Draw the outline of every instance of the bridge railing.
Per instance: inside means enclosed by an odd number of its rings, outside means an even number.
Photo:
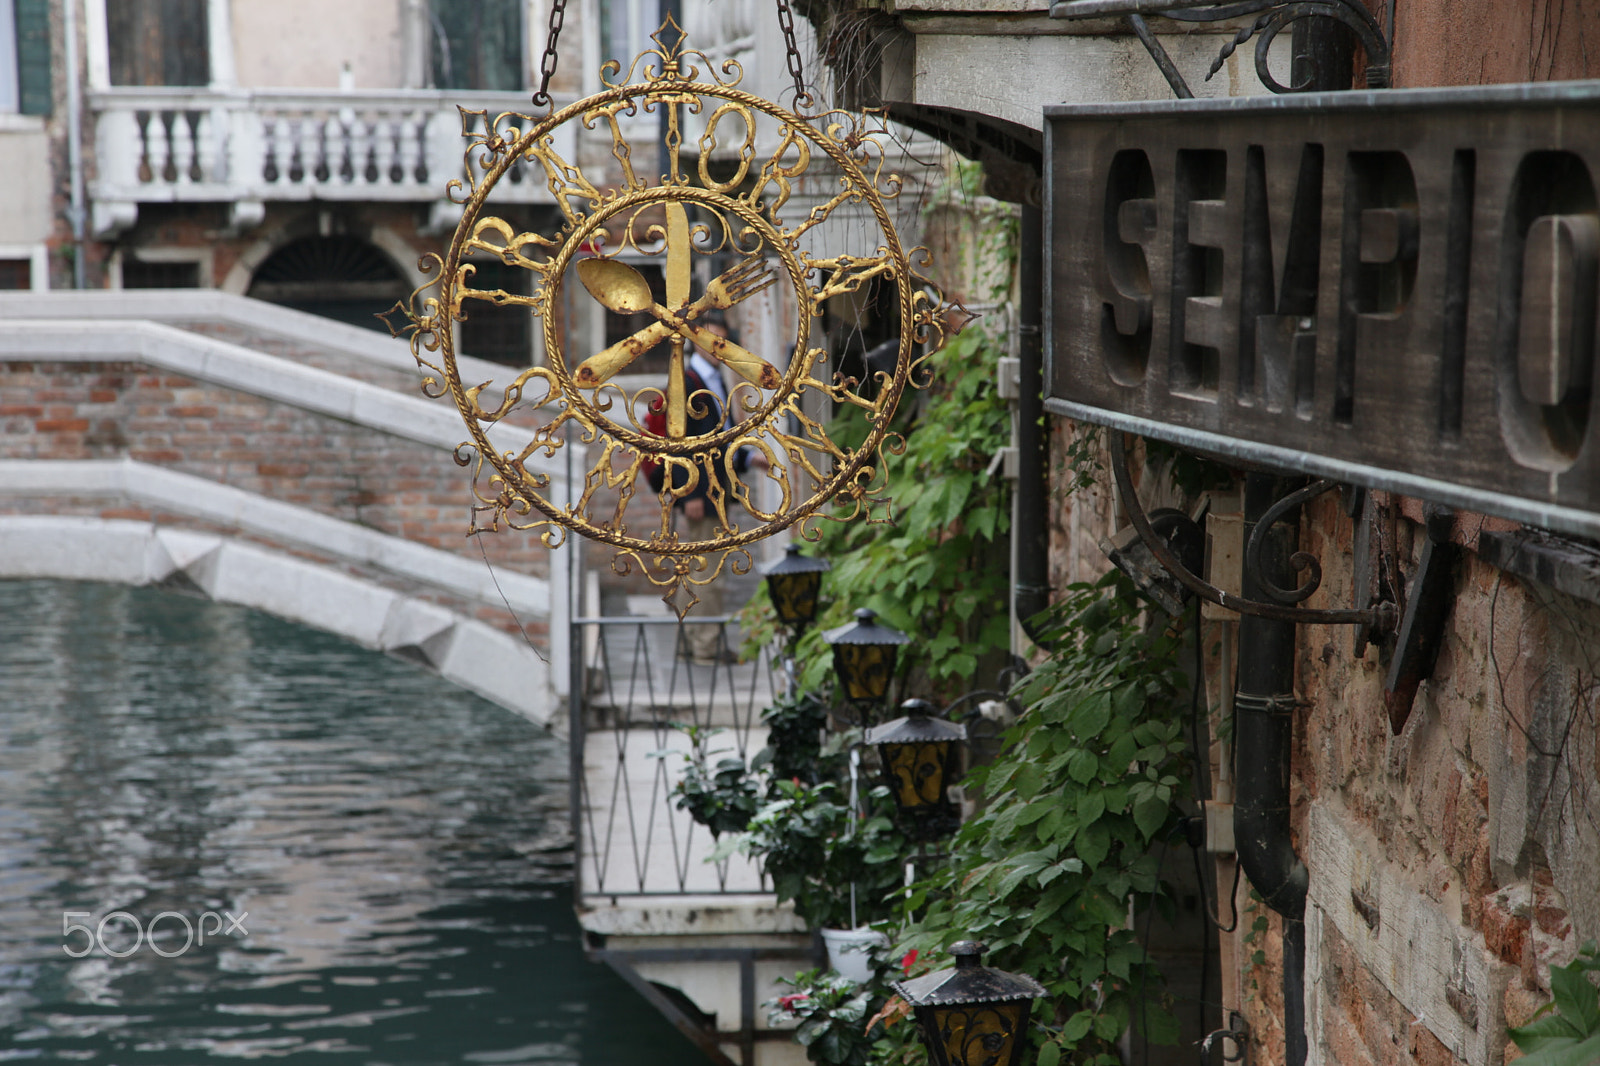
[[[748,764],[767,742],[760,716],[782,690],[782,668],[767,648],[749,662],[733,662],[735,626],[730,618],[580,617],[572,621],[572,674],[569,695],[573,822],[579,896],[656,896],[769,893],[771,885],[754,862],[738,855],[715,863],[707,861],[715,844],[712,834],[677,806],[676,786],[682,779],[692,743],[683,726],[715,731],[709,745],[712,768],[721,757],[737,756]],[[689,659],[692,632],[714,628],[719,661],[703,664]]]

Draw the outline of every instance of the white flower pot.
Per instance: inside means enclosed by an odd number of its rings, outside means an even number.
[[[871,951],[876,947],[889,945],[888,938],[883,934],[864,926],[853,930],[824,928],[820,930],[826,949],[830,968],[857,984],[865,984],[872,976]]]

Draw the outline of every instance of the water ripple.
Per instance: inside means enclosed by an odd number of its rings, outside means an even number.
[[[564,749],[543,731],[414,667],[263,615],[165,591],[52,582],[0,584],[0,1060],[166,1065],[257,1059],[420,1066],[433,1063],[690,1064],[704,1060],[620,980],[584,959],[569,897]],[[119,909],[144,925],[164,911],[153,946],[119,916],[101,926],[106,946],[128,956],[69,958],[92,934],[63,935],[63,920],[92,928]],[[228,915],[249,935],[225,935]],[[184,922],[201,925],[187,949]]]

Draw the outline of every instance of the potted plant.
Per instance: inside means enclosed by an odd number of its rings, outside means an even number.
[[[690,752],[680,753],[685,761],[683,775],[673,788],[678,808],[687,811],[696,822],[709,828],[714,838],[744,830],[759,807],[760,790],[756,778],[737,756],[722,757],[712,767],[711,758],[728,750],[713,752],[709,748],[712,738],[722,730],[679,725],[678,729],[690,740]],[[656,752],[654,756],[665,757],[670,752]]]
[[[819,970],[810,970],[778,981],[794,990],[766,1002],[769,1024],[775,1026],[799,1019],[795,1038],[805,1049],[808,1059],[819,1066],[865,1066],[871,1057],[873,1045],[883,1029],[881,1022],[866,1023],[866,1019],[875,1015],[885,999],[884,991],[876,984],[863,985],[837,974]]]
[[[859,815],[831,781],[810,787],[797,780],[774,781],[771,798],[751,819],[747,831],[724,838],[712,856],[721,859],[737,850],[758,859],[771,879],[779,901],[792,901],[796,911],[811,927],[820,930],[835,970],[848,973],[858,983],[866,982],[871,970],[870,949],[887,941],[868,926],[890,916],[889,897],[902,885],[904,859],[910,844],[894,824],[888,791],[880,786],[868,793],[866,816]]]

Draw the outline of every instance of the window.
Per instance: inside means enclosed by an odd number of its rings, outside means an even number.
[[[648,36],[658,29],[661,21],[657,0],[599,0],[601,31],[601,61],[615,60],[623,64],[624,72],[630,60],[638,53],[648,47],[653,47]]]
[[[0,112],[48,116],[52,109],[49,14],[49,0],[0,0]]]
[[[410,289],[404,276],[380,250],[356,236],[339,235],[309,237],[291,242],[276,251],[256,268],[247,296],[386,333],[387,327],[376,316],[390,309],[396,301],[408,295]]]
[[[459,350],[464,354],[514,366],[528,366],[531,360],[530,332],[532,323],[531,309],[525,306],[497,306],[484,300],[472,299],[463,302],[463,310],[467,317],[459,326]],[[530,271],[498,261],[474,261],[475,272],[469,284],[472,288],[483,290],[500,290],[526,296]]]
[[[493,91],[522,91],[525,87],[522,12],[524,0],[430,0],[428,9],[432,30],[431,66],[433,85],[438,88]]]
[[[111,80],[114,86],[199,86],[209,84],[208,0],[106,0],[105,6]]]
[[[26,290],[32,288],[32,265],[29,259],[0,259],[0,290]]]
[[[121,265],[122,288],[127,289],[155,289],[200,288],[200,264],[196,261],[147,261],[125,255]]]

